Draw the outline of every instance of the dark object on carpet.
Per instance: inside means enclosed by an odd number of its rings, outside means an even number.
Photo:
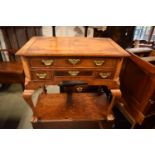
[[[129,122],[117,108],[114,108],[113,110],[115,117],[115,124],[114,129],[130,129],[131,128],[131,124]]]

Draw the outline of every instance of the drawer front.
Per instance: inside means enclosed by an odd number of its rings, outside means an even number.
[[[109,67],[114,68],[116,66],[117,62],[117,58],[61,58],[45,57],[33,57],[35,58],[30,58],[30,64],[31,68],[42,67],[47,68],[64,67],[95,67],[99,68],[104,67]]]
[[[110,70],[112,71],[105,71],[101,70],[97,71],[93,70],[95,71],[89,71],[91,70],[87,71],[73,70],[71,71],[80,71],[76,73],[73,74],[75,75],[69,75],[71,74],[67,72],[69,71],[54,71],[53,74],[53,81],[57,83],[59,80],[59,82],[68,80],[72,81],[73,80],[81,80],[86,82],[90,84],[101,84],[105,85],[103,84],[108,80],[112,80],[114,73],[114,71]]]
[[[94,70],[95,71],[91,70],[85,70],[73,69],[75,70],[71,69],[73,70],[35,70],[31,71],[31,74],[32,80],[52,80],[53,76],[55,78],[62,78],[63,81],[63,78],[68,78],[68,80],[76,79],[76,80],[80,79],[79,80],[84,77],[85,77],[90,80],[100,79],[101,80],[108,79],[112,79],[114,74],[114,71],[112,70],[96,70],[98,71]]]
[[[52,71],[40,70],[37,71],[36,69],[35,71],[31,71],[31,74],[32,80],[51,80],[52,78]]]
[[[96,79],[112,79],[114,74],[114,71],[112,70],[98,70],[100,69],[96,70],[85,70],[73,69],[75,70],[71,69],[73,70],[57,70],[53,71],[53,76],[56,77],[66,77],[64,76],[71,77],[92,77]]]

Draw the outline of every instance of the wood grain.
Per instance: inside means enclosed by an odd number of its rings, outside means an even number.
[[[35,108],[36,110],[36,115],[38,119],[45,120],[55,120],[68,119],[73,121],[76,120],[104,120],[106,117],[108,105],[109,104],[105,96],[101,95],[102,96],[97,96],[97,94],[91,93],[74,93],[72,97],[73,102],[72,106],[68,106],[66,102],[67,100],[67,95],[66,93],[62,93],[60,94],[43,94],[39,96],[38,101],[38,102]]]
[[[92,57],[97,56],[101,57],[102,56],[109,57],[107,56],[116,57],[129,56],[128,53],[113,41],[109,38],[92,38],[72,37],[33,37],[30,41],[17,52],[17,55],[30,56],[94,56]]]

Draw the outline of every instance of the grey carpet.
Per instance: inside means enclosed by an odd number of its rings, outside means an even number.
[[[9,128],[14,129],[16,128],[21,129],[28,129],[32,128],[31,122],[32,112],[31,110],[22,97],[22,88],[20,84],[12,84],[9,88],[5,90],[0,92],[0,128],[11,129]]]

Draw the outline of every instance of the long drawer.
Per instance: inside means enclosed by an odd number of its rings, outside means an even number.
[[[29,57],[30,67],[33,68],[49,68],[72,67],[90,67],[95,67],[99,68],[104,67],[116,67],[117,62],[118,58],[101,58],[97,57],[89,58],[81,58],[73,57],[67,58],[69,57],[64,58],[58,57],[60,58],[46,57],[31,57],[30,59]]]
[[[83,70],[76,69],[72,69],[68,70],[35,70],[31,71],[31,74],[32,80],[51,80],[56,78],[63,79],[61,80],[68,78],[68,80],[75,79],[80,79],[84,77],[89,79],[89,81],[92,77],[93,78],[92,81],[95,77],[95,79],[112,79],[114,75],[114,71],[112,70],[104,70],[100,69],[96,70],[87,70],[89,69]]]

